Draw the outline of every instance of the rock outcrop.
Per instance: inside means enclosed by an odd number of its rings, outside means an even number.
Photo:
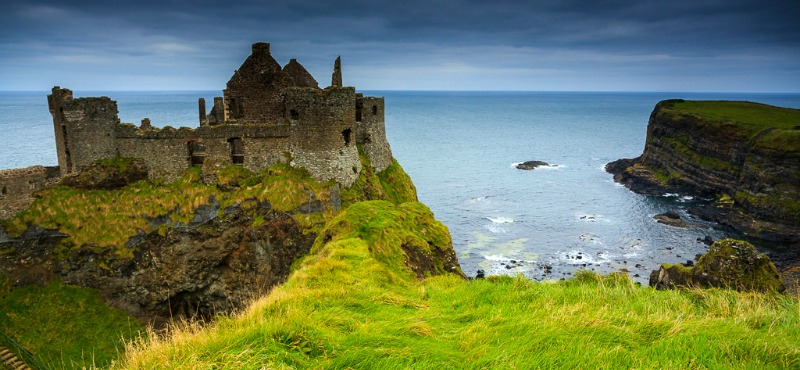
[[[651,273],[649,282],[650,286],[660,289],[700,287],[705,288],[728,288],[742,291],[775,292],[783,292],[785,288],[777,269],[767,256],[756,252],[755,247],[748,242],[731,239],[726,239],[713,243],[708,252],[700,258],[695,266],[690,268],[682,265],[662,265],[659,270],[655,270]]]
[[[209,318],[218,313],[234,312],[286,280],[294,261],[308,253],[326,222],[341,212],[342,205],[357,205],[368,199],[387,199],[385,210],[400,213],[394,216],[407,222],[404,229],[439,230],[435,244],[411,236],[399,241],[398,249],[406,255],[407,267],[420,276],[460,270],[445,228],[427,213],[411,206],[394,209],[394,204],[416,201],[416,193],[409,177],[396,162],[376,174],[366,158],[359,181],[351,187],[340,189],[334,182],[320,183],[310,178],[306,171],[281,163],[257,175],[239,166],[226,167],[213,181],[207,181],[199,169],[187,172],[179,181],[160,185],[147,180],[108,190],[121,184],[107,179],[131,181],[124,174],[139,173],[141,161],[120,158],[113,162],[94,165],[69,180],[69,184],[42,190],[33,204],[12,219],[0,221],[0,275],[15,287],[46,284],[56,279],[68,284],[98,289],[108,303],[158,327],[173,318]],[[426,224],[415,225],[417,218],[406,219],[401,209],[426,218]],[[152,213],[152,209],[161,209],[164,213]]]
[[[645,194],[662,194],[667,191],[700,194],[714,197],[719,200],[715,206],[702,213],[708,218],[734,227],[748,235],[768,240],[797,242],[800,238],[800,125],[800,111],[745,102],[709,102],[669,100],[657,103],[648,123],[646,144],[642,156],[632,159],[622,159],[608,164],[605,169],[614,175],[614,179],[634,191]]]
[[[148,178],[148,171],[144,161],[140,159],[130,158],[110,158],[112,159],[96,161],[78,173],[66,176],[62,178],[59,184],[74,187],[86,189],[112,189],[121,187]]]
[[[198,209],[194,222],[139,235],[130,239],[127,246],[135,251],[132,259],[124,259],[113,256],[108,250],[95,250],[88,246],[68,255],[62,254],[65,235],[53,230],[31,229],[19,238],[4,237],[0,241],[0,249],[14,249],[15,253],[0,257],[0,270],[18,286],[46,283],[56,276],[65,283],[98,289],[109,303],[125,310],[134,316],[159,325],[175,317],[208,318],[219,312],[228,312],[242,307],[251,300],[288,278],[292,262],[309,251],[315,238],[315,234],[305,232],[288,214],[269,211],[265,204],[256,215],[266,221],[255,227],[253,218],[237,207],[229,207],[222,216],[208,218],[207,214],[215,215],[219,209]]]
[[[532,170],[538,167],[543,166],[551,166],[547,163],[542,161],[525,161],[527,162],[520,163],[516,165],[517,170],[518,169],[525,170]]]

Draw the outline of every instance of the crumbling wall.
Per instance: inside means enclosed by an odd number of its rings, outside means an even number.
[[[34,166],[18,169],[0,170],[0,219],[8,219],[14,216],[18,212],[28,208],[34,200],[33,194],[38,191],[56,183],[60,180],[59,167]]]
[[[106,97],[98,97],[73,99],[72,91],[65,89],[60,89],[57,85],[48,99],[49,107],[54,120],[54,126],[60,170],[62,176],[79,171],[98,159],[116,156],[116,146],[114,134],[114,124],[119,123],[118,112],[116,102]]]
[[[388,141],[386,137],[384,119],[384,99],[381,97],[365,97],[359,96],[357,103],[356,121],[357,133],[356,138],[366,155],[370,160],[372,167],[378,172],[382,171],[392,164],[393,157]]]
[[[252,53],[228,81],[224,96],[225,115],[226,123],[233,124],[269,124],[278,123],[285,115],[281,90],[288,87],[302,87],[314,89],[318,89],[318,84],[307,70],[293,58],[283,69],[270,54],[270,45],[266,43],[254,43],[252,47]]]
[[[205,172],[212,173],[235,163],[231,146],[234,139],[240,140],[243,148],[241,165],[254,172],[258,172],[285,158],[282,154],[289,151],[289,125],[268,126],[240,125],[206,126],[195,129],[183,127],[176,129],[168,126],[161,129],[150,127],[139,127],[129,124],[120,124],[116,130],[118,152],[120,156],[142,158],[148,167],[150,178],[161,178],[170,181],[178,177],[192,165],[190,142],[201,143],[203,153],[194,153],[202,157],[201,166]]]
[[[354,182],[361,170],[356,143],[355,111],[356,105],[356,96],[354,87],[332,88],[321,91],[297,88],[288,88],[283,91],[288,120],[291,125],[291,151],[293,158],[292,165],[306,168],[315,179],[323,181],[333,179],[343,186],[348,187]]]

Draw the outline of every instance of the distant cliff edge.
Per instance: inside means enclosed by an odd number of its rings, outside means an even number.
[[[699,101],[667,100],[658,103],[650,116],[644,152],[639,158],[614,160],[605,169],[614,175],[615,180],[637,193],[653,195],[669,192],[689,193],[712,197],[716,203],[697,212],[700,216],[731,226],[752,237],[779,242],[800,242],[800,110],[775,107],[751,102],[729,101]]]

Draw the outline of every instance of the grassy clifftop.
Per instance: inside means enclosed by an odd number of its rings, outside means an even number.
[[[438,369],[499,368],[792,368],[800,366],[800,312],[797,300],[788,297],[717,290],[660,291],[636,286],[625,275],[613,275],[603,278],[587,272],[570,281],[543,283],[508,277],[469,281],[452,272],[420,279],[409,266],[409,254],[403,244],[413,244],[416,251],[437,249],[450,242],[445,229],[422,204],[412,203],[395,206],[385,202],[365,202],[353,206],[333,220],[319,237],[310,256],[303,260],[288,281],[238,315],[224,318],[205,328],[187,326],[167,337],[152,337],[131,347],[117,367],[136,369],[169,368],[344,368],[387,369],[423,368]]]
[[[717,124],[732,124],[751,134],[767,128],[773,128],[791,130],[800,124],[800,110],[788,108],[777,107],[758,103],[742,101],[698,101],[672,100],[664,107],[664,111],[679,115],[694,115]]]

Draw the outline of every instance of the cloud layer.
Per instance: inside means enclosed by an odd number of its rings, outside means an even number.
[[[296,57],[323,85],[327,85],[334,58],[342,54],[345,83],[364,89],[518,90],[744,91],[800,91],[800,2],[781,0],[771,2],[699,0],[655,1],[544,1],[410,0],[381,3],[374,1],[237,1],[227,5],[216,1],[122,1],[25,1],[8,5],[0,18],[0,90],[44,90],[57,84],[79,90],[147,89],[220,89],[248,54],[251,42],[264,41],[272,43],[273,54],[281,64]]]

